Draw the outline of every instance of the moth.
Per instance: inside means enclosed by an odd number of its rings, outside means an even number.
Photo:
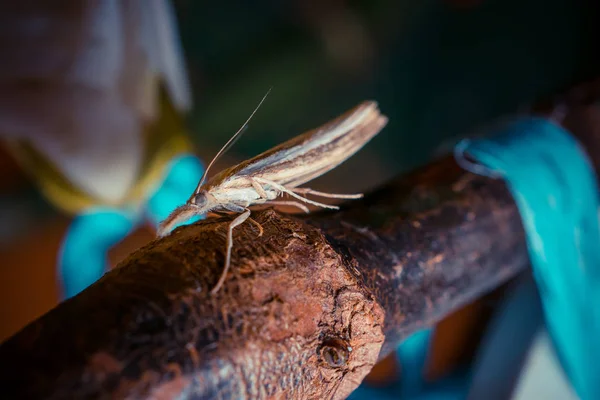
[[[185,204],[177,208],[159,225],[158,236],[165,236],[174,226],[195,216],[207,213],[239,213],[228,225],[226,243],[225,264],[219,280],[210,293],[215,294],[225,281],[230,265],[233,242],[233,229],[248,220],[258,226],[261,236],[264,230],[261,225],[250,218],[251,212],[249,207],[256,205],[282,205],[293,206],[307,213],[309,212],[306,204],[328,209],[339,209],[336,205],[323,204],[304,196],[309,195],[325,198],[352,199],[362,198],[363,194],[340,194],[326,193],[299,186],[324,174],[339,165],[358,151],[387,125],[388,118],[381,114],[375,101],[365,101],[339,117],[313,130],[306,132],[255,157],[222,171],[206,182],[207,174],[214,162],[233,145],[267,96],[266,94],[243,126],[236,132],[210,162],[194,192]],[[283,195],[287,195],[292,199],[284,200],[277,200]]]

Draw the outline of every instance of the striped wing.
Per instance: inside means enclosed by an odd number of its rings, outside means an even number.
[[[206,187],[231,188],[247,184],[246,177],[255,177],[273,181],[290,188],[299,186],[325,173],[339,165],[358,151],[384,127],[388,121],[387,117],[381,114],[375,101],[366,101],[337,118],[316,129],[309,131],[257,156],[238,165],[223,171],[210,180]]]

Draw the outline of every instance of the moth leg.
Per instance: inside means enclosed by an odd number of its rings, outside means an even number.
[[[248,221],[254,224],[259,230],[258,237],[260,237],[263,235],[264,231],[264,230],[261,224],[257,222],[257,221],[250,217],[248,217]]]
[[[226,204],[228,205],[223,205],[224,208],[230,212],[243,213],[248,209],[246,208],[236,204]],[[248,217],[248,221],[253,223],[259,230],[258,237],[262,236],[264,232],[262,225],[255,220],[250,217]]]
[[[227,212],[221,211],[211,211],[207,213],[207,217],[208,215],[212,215],[218,217],[220,217],[232,215]]]
[[[233,244],[233,229],[243,223],[247,219],[248,219],[251,213],[250,209],[245,209],[243,213],[238,216],[230,223],[228,227],[226,249],[226,255],[225,264],[220,278],[215,286],[211,291],[212,295],[216,294],[224,282],[230,267],[231,255],[232,248]]]
[[[336,194],[317,191],[309,188],[295,188],[291,190],[296,193],[303,194],[311,194],[316,196],[328,198],[351,199],[358,199],[364,197],[364,194],[361,193],[357,194]]]
[[[268,195],[267,193],[259,182],[252,178],[250,179],[252,187],[254,188],[260,197],[264,199],[268,199]]]
[[[276,201],[270,200],[263,204],[278,205],[285,205],[294,206],[300,209],[306,213],[308,213],[311,211],[307,207],[300,203],[296,201]],[[268,200],[268,194],[264,189],[259,181],[254,178],[250,178],[253,187],[261,197]]]
[[[306,213],[309,213],[310,211],[305,205],[297,201],[270,201],[264,204],[270,205],[268,204],[275,205],[287,205],[296,207],[300,209]]]
[[[260,178],[253,178],[261,183],[268,184],[282,192],[286,193],[295,198],[303,202],[324,208],[332,209],[336,210],[340,208],[337,206],[320,203],[300,196],[284,186],[272,181],[266,179]]]

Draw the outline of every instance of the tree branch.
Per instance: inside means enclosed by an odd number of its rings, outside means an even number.
[[[344,398],[355,389],[377,360],[392,351],[400,340],[419,328],[430,326],[447,314],[491,290],[527,268],[528,258],[518,211],[503,182],[477,176],[461,170],[449,156],[386,185],[360,201],[348,202],[340,212],[326,212],[302,216],[286,216],[269,209],[252,215],[265,228],[262,237],[254,224],[244,224],[235,230],[231,274],[215,297],[208,293],[218,279],[224,261],[225,235],[228,219],[208,220],[177,229],[172,235],[143,247],[81,294],[61,304],[2,344],[0,351],[1,386],[7,398],[96,398],[101,397],[204,398],[279,398],[308,399]],[[583,140],[595,161],[600,160],[599,140],[589,132],[600,128],[597,108],[579,98],[571,102],[566,122]]]

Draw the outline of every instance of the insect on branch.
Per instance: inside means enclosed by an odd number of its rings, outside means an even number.
[[[242,224],[236,229],[230,274],[217,294],[209,293],[221,276],[226,240],[222,235],[231,223],[231,217],[210,219],[177,229],[171,234],[138,250],[94,285],[39,318],[0,346],[0,383],[6,398],[70,399],[75,398],[186,398],[209,399],[231,398],[342,399],[356,388],[377,360],[390,353],[402,339],[419,328],[430,326],[441,318],[527,269],[528,258],[518,210],[502,181],[474,175],[463,170],[448,156],[387,184],[362,199],[345,203],[339,211],[293,216],[266,209],[252,215],[265,231],[259,238],[254,224]],[[582,140],[595,164],[600,166],[600,111],[595,104],[572,101],[563,123]]]
[[[349,199],[361,198],[362,194],[341,194],[325,193],[306,188],[297,187],[333,169],[357,152],[387,124],[387,118],[379,113],[376,102],[366,101],[334,120],[318,128],[303,134],[236,166],[227,169],[219,173],[205,184],[207,174],[214,162],[235,142],[265,99],[267,93],[243,125],[228,141],[211,161],[203,175],[194,193],[186,203],[172,212],[159,226],[158,236],[165,236],[175,225],[192,217],[210,212],[230,212],[240,214],[232,220],[227,229],[226,253],[223,273],[210,293],[216,294],[226,279],[229,271],[233,241],[233,230],[248,220],[258,224],[255,220],[250,218],[250,206],[259,205],[281,205],[277,198],[285,194],[295,199],[284,203],[308,211],[304,203],[327,209],[339,208],[300,196],[310,194],[323,197]]]

